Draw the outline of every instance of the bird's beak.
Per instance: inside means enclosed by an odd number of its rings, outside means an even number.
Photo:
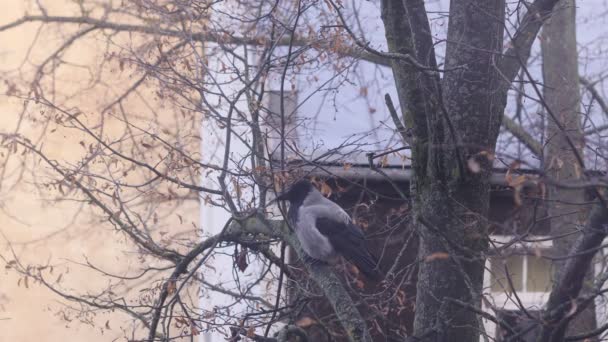
[[[288,190],[276,195],[278,196],[268,202],[267,201],[267,205],[271,205],[280,201],[286,201],[288,198]]]
[[[277,201],[284,201],[288,199],[289,191],[290,190],[287,190],[279,194],[276,198]]]

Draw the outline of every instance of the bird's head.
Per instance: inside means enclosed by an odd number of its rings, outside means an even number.
[[[306,197],[314,188],[311,182],[305,179],[302,179],[293,184],[289,189],[279,195],[276,199],[281,201],[298,202],[302,202]]]

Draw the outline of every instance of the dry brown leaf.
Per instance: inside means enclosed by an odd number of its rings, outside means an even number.
[[[243,272],[247,269],[248,265],[247,258],[247,248],[243,247],[240,252],[236,253],[235,258],[235,262],[238,268],[241,272]]]
[[[175,281],[171,280],[167,283],[167,293],[170,295],[174,294],[176,291],[176,285]]]
[[[437,260],[442,260],[447,259],[449,258],[449,254],[444,252],[437,252],[430,255],[425,258],[425,262],[431,262]]]
[[[232,182],[236,192],[237,197],[240,198],[242,197],[242,190],[241,186],[238,181],[234,178],[232,178]]]
[[[296,321],[295,324],[298,327],[303,328],[307,328],[313,325],[317,324],[317,321],[310,317],[306,316]]]
[[[197,326],[193,323],[192,322],[190,326],[191,334],[191,335],[195,336],[200,335],[200,331]]]
[[[518,207],[522,205],[522,201],[521,194],[522,187],[520,186],[518,186],[514,188],[513,197],[515,203]]]
[[[247,330],[246,336],[249,338],[254,338],[255,336],[255,328],[253,327],[249,327]]]
[[[479,151],[478,155],[483,156],[487,158],[487,160],[492,161],[495,159],[495,155],[491,152],[485,150],[480,152]]]
[[[517,160],[513,161],[509,166],[509,169],[512,170],[519,169],[521,166],[521,161]]]
[[[559,157],[555,156],[554,156],[549,160],[548,164],[547,169],[552,170],[550,169],[556,170],[560,170],[563,166],[564,162]]]
[[[508,184],[512,181],[512,172],[520,167],[521,163],[522,162],[516,161],[514,161],[510,164],[505,176],[505,179]]]
[[[336,186],[338,193],[343,193],[347,191],[348,189],[345,187],[341,187],[339,183],[337,182],[336,181]]]
[[[333,192],[331,188],[327,183],[323,181],[319,181],[321,188],[320,190],[323,195],[327,197],[331,196],[332,192]]]
[[[385,155],[381,160],[380,166],[384,168],[385,167],[389,165],[388,156],[389,155]]]
[[[518,187],[519,187],[525,183],[527,179],[528,179],[526,175],[520,175],[513,179],[512,177],[508,182],[508,185],[515,188]]]
[[[360,94],[362,97],[366,97],[368,94],[368,87],[364,87],[366,86],[360,88]]]

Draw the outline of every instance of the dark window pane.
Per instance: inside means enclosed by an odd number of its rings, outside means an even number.
[[[518,292],[523,290],[523,256],[514,255],[503,258],[492,258],[490,259],[492,274],[492,292],[512,292],[509,286],[509,283],[505,273],[505,264],[514,287]]]
[[[541,258],[534,255],[530,255],[527,260],[528,264],[527,281],[527,292],[546,292],[550,291],[551,283],[551,266],[550,261],[544,258]]]

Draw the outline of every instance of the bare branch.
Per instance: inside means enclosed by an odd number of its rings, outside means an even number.
[[[514,136],[520,141],[533,153],[537,156],[541,156],[543,151],[542,147],[538,140],[528,133],[525,129],[510,118],[504,114],[502,122],[503,126]]]
[[[576,256],[569,259],[550,295],[543,317],[544,322],[539,340],[543,342],[548,341],[563,341],[568,323],[573,317],[568,313],[571,312],[572,306],[583,286],[585,275],[591,266],[593,258],[603,240],[607,236],[608,216],[608,208],[602,205],[596,205],[592,211],[582,234],[573,247],[571,254]]]
[[[587,79],[581,76],[579,76],[579,80],[582,85],[591,93],[592,97],[599,105],[602,110],[602,111],[607,118],[608,118],[608,105],[603,98],[599,93],[595,87],[595,84],[591,82]]]
[[[532,45],[543,23],[547,20],[558,1],[556,0],[535,0],[533,3],[527,6],[527,12],[524,16],[518,28],[510,42],[509,47],[500,61],[499,66],[500,71],[511,83],[515,78],[521,66],[522,61],[527,61],[530,55]]]

